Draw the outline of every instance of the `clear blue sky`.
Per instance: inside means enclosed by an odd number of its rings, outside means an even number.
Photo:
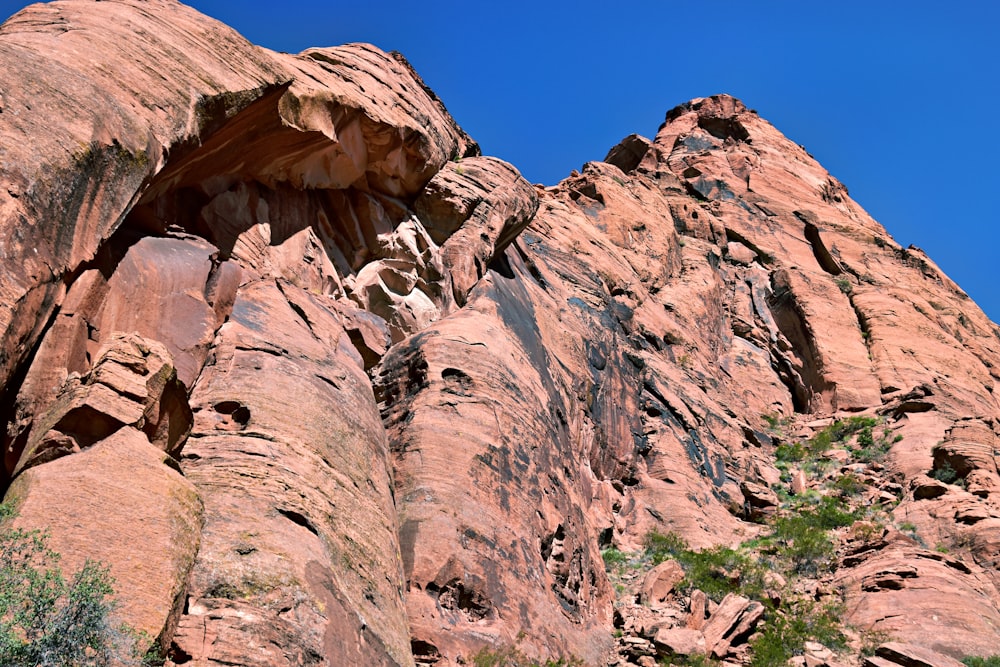
[[[250,40],[276,50],[297,52],[307,47],[363,41],[403,53],[485,152],[513,162],[531,182],[554,183],[588,160],[600,159],[620,138],[634,131],[652,137],[668,109],[690,98],[725,92],[739,97],[796,142],[803,144],[900,243],[920,246],[996,320],[1000,319],[1000,296],[994,288],[1000,273],[995,245],[998,219],[996,197],[1000,186],[1000,2],[981,0],[808,2],[802,0],[718,1],[521,2],[374,2],[193,0],[190,4],[236,28]],[[0,12],[6,17],[27,3],[0,0]]]

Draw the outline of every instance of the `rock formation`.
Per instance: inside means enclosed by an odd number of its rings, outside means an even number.
[[[401,56],[357,44],[287,55],[255,47],[228,28],[172,0],[63,0],[22,10],[0,28],[0,404],[5,425],[0,483],[21,527],[46,529],[69,570],[91,557],[111,566],[124,620],[158,640],[167,660],[178,665],[459,665],[481,650],[513,650],[531,660],[578,659],[587,665],[644,664],[655,656],[701,651],[724,659],[769,620],[760,603],[735,594],[715,602],[693,591],[670,622],[677,564],[644,574],[637,599],[662,615],[641,632],[621,611],[636,602],[612,584],[601,550],[640,553],[650,532],[678,534],[692,547],[734,546],[762,533],[788,496],[829,493],[805,466],[782,470],[776,452],[850,416],[870,418],[886,450],[880,462],[855,462],[850,447],[819,452],[859,480],[888,523],[864,540],[838,534],[838,565],[821,583],[841,591],[846,624],[887,638],[869,664],[935,664],[1000,647],[1000,474],[997,467],[1000,330],[920,249],[900,247],[811,156],[740,102],[722,94],[671,109],[653,140],[634,134],[554,187],[531,186],[511,165],[483,155]],[[837,664],[832,652],[816,643],[802,664]]]

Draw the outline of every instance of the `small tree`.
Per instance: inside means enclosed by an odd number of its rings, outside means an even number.
[[[115,607],[113,599],[113,580],[107,567],[89,559],[68,583],[58,565],[59,555],[47,547],[47,535],[41,531],[17,529],[4,525],[14,512],[9,506],[0,504],[0,666],[23,665],[27,667],[121,667],[141,664],[136,655],[136,633],[125,624],[114,626],[109,616]]]

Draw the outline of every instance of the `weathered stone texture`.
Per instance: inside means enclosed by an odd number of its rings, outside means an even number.
[[[888,508],[895,524],[857,541],[845,533],[836,581],[847,593],[846,620],[894,636],[870,664],[938,664],[1000,645],[1000,474],[998,466],[1000,331],[917,247],[901,248],[814,159],[736,99],[720,94],[671,109],[653,140],[634,134],[554,187],[531,186],[506,162],[483,156],[403,58],[361,43],[281,55],[253,46],[225,26],[169,0],[65,1],[29,7],[0,27],[0,407],[5,423],[0,487],[18,506],[17,526],[46,528],[70,567],[95,557],[112,567],[125,620],[157,637],[175,665],[465,665],[481,647],[515,648],[535,660],[582,658],[586,664],[650,664],[659,656],[702,654],[739,661],[764,614],[760,604],[735,595],[715,604],[697,590],[674,612],[679,565],[654,570],[639,596],[651,605],[616,604],[600,550],[639,551],[650,530],[678,532],[693,547],[733,545],[755,536],[781,507],[774,447],[852,415],[878,415],[892,448],[878,468],[866,468],[868,501]],[[818,643],[798,663],[837,664]],[[800,469],[786,478],[795,495],[811,491]],[[825,455],[851,473],[846,448]],[[613,658],[615,622],[628,631]],[[779,434],[784,419],[799,431]]]

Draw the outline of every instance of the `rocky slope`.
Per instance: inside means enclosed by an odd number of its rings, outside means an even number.
[[[91,557],[111,565],[124,620],[156,639],[173,665],[467,665],[483,649],[540,661],[561,658],[592,664],[641,664],[684,651],[680,645],[646,640],[704,609],[685,638],[725,659],[752,659],[743,644],[786,612],[746,615],[751,603],[711,601],[660,583],[655,623],[636,623],[635,604],[654,594],[621,583],[622,570],[607,569],[601,551],[628,554],[639,569],[648,535],[676,533],[694,550],[766,537],[772,521],[826,494],[848,473],[862,480],[849,508],[859,523],[834,532],[837,562],[790,583],[798,597],[837,596],[844,626],[889,641],[870,664],[935,664],[1000,647],[1000,480],[996,458],[1000,329],[916,247],[901,248],[807,152],[727,95],[695,100],[671,110],[653,140],[633,135],[554,187],[531,186],[509,165],[480,152],[402,57],[359,44],[286,55],[254,47],[228,28],[170,0],[63,1],[29,7],[0,27],[0,406],[5,425],[0,483],[21,527],[45,527],[69,570]],[[780,454],[848,416],[870,418],[885,450],[877,460],[855,461],[860,435],[809,450],[831,465]],[[809,664],[858,661],[854,646],[809,648]]]

